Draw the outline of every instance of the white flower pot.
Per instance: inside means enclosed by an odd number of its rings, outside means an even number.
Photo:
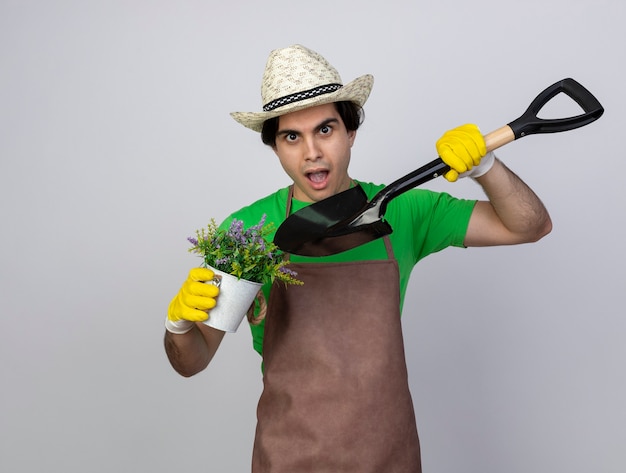
[[[236,332],[262,285],[263,284],[241,279],[214,268],[208,267],[214,272],[216,277],[213,281],[207,281],[206,284],[214,284],[218,286],[220,290],[215,307],[209,311],[209,319],[204,324],[222,331],[231,332]]]

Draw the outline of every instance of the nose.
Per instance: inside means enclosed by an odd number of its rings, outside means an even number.
[[[320,158],[322,154],[321,149],[317,141],[314,136],[309,136],[304,140],[305,144],[304,156],[306,161],[314,161]]]

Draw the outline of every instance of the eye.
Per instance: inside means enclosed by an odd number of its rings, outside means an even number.
[[[292,142],[296,140],[297,138],[297,134],[295,133],[287,133],[285,136],[285,140],[288,142]]]
[[[322,135],[326,135],[331,133],[332,131],[332,127],[329,125],[325,125],[320,128],[320,132]]]

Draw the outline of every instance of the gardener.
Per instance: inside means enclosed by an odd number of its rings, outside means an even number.
[[[291,267],[305,285],[263,287],[268,303],[265,322],[251,326],[255,348],[263,357],[264,390],[258,405],[258,421],[252,461],[254,472],[421,472],[419,443],[408,383],[399,315],[412,268],[421,258],[450,246],[460,247],[517,244],[536,241],[551,231],[551,221],[545,208],[529,187],[486,150],[484,139],[475,125],[465,125],[445,133],[436,144],[438,154],[451,169],[445,176],[450,182],[469,175],[483,187],[489,201],[460,200],[445,194],[416,188],[391,200],[384,216],[394,230],[393,234],[339,254],[318,258],[291,256]],[[374,83],[369,74],[343,85],[336,70],[318,53],[297,45],[270,53],[262,83],[263,112],[232,114],[236,121],[261,134],[263,142],[271,146],[293,184],[229,216],[223,227],[235,218],[253,226],[264,215],[278,226],[292,212],[355,186],[361,186],[370,199],[384,186],[353,180],[348,171],[351,151],[362,117],[362,108]],[[201,283],[214,278],[210,269],[194,268],[170,306],[166,323],[165,347],[172,365],[181,375],[190,376],[202,371],[212,359],[225,333],[198,322],[207,319],[219,293],[215,286]]]

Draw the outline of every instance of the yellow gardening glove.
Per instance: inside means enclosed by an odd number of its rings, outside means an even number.
[[[211,281],[214,277],[213,271],[205,268],[195,268],[190,270],[187,280],[183,284],[180,290],[171,302],[168,309],[168,315],[166,321],[166,328],[169,332],[180,334],[188,332],[193,326],[195,322],[201,322],[208,319],[208,311],[216,305],[216,298],[219,293],[219,288],[211,284],[205,284],[204,281]]]
[[[476,125],[470,124],[466,124],[448,131],[437,141],[436,148],[439,156],[451,169],[444,176],[448,181],[452,182],[456,181],[459,177],[479,177],[486,173],[493,165],[495,158],[493,153],[486,153],[486,146],[485,141],[480,131]]]

